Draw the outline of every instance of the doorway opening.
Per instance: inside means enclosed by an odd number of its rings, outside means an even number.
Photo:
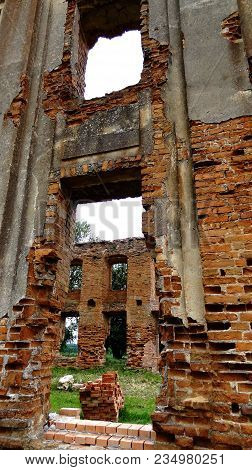
[[[122,359],[126,356],[127,342],[126,312],[121,312],[113,313],[115,312],[106,314],[108,325],[109,334],[108,335],[105,342],[105,345],[107,357],[112,357],[116,359]]]
[[[77,357],[78,353],[78,340],[79,318],[79,314],[75,313],[63,315],[62,320],[63,325],[62,326],[62,339],[60,349],[60,354],[64,356],[73,357]]]

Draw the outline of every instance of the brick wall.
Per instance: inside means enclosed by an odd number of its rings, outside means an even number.
[[[252,278],[250,265],[252,242],[251,219],[252,215],[251,194],[252,143],[251,138],[252,121],[250,117],[242,117],[217,124],[192,123],[192,141],[197,207],[199,222],[200,245],[203,269],[203,279],[205,294],[208,347],[212,380],[211,402],[215,424],[212,424],[211,440],[216,445],[230,445],[251,448],[252,442],[252,426],[246,405],[251,404],[252,340],[251,320],[252,316],[251,289]]]
[[[13,314],[11,318],[1,320],[4,335],[1,339],[0,355],[2,359],[2,369],[0,385],[0,409],[4,418],[1,422],[0,435],[0,446],[10,448],[37,447],[39,443],[34,442],[33,435],[40,435],[43,431],[42,425],[49,411],[49,402],[52,364],[57,350],[60,344],[60,331],[61,321],[60,312],[68,288],[71,253],[69,243],[73,236],[73,229],[71,213],[71,207],[61,192],[59,185],[54,182],[52,174],[52,179],[48,189],[48,203],[46,216],[45,237],[36,239],[30,251],[27,259],[29,268],[28,272],[26,297],[13,307]],[[5,407],[9,396],[14,398]],[[11,437],[7,432],[11,428]]]
[[[127,324],[127,344],[128,366],[140,368],[144,367],[156,370],[158,350],[157,339],[158,332],[156,319],[154,313],[158,308],[155,290],[155,273],[154,264],[143,239],[129,239],[112,242],[88,243],[74,247],[72,256],[82,261],[83,270],[82,285],[80,293],[78,293],[79,301],[74,307],[80,314],[78,337],[79,354],[77,360],[78,365],[83,368],[100,365],[105,361],[105,341],[109,333],[109,327],[108,316],[122,312],[126,312]],[[128,267],[127,290],[115,291],[111,289],[111,273],[112,263],[120,261],[120,256],[127,260]],[[66,302],[67,309],[71,303],[72,292],[69,292]]]
[[[185,145],[176,139],[173,122],[169,120],[164,88],[170,57],[169,47],[148,36],[148,3],[141,1],[141,26],[142,42],[145,59],[141,81],[136,85],[102,98],[86,101],[82,97],[84,89],[84,68],[87,52],[84,35],[76,45],[77,17],[76,0],[69,0],[65,28],[62,63],[54,70],[45,72],[43,84],[43,104],[46,115],[55,122],[56,133],[60,132],[61,118],[66,127],[77,127],[100,111],[140,102],[145,91],[149,96],[152,141],[146,150],[144,143],[145,119],[140,120],[140,146],[136,155],[120,151],[117,159],[106,155],[85,160],[79,154],[59,163],[61,142],[54,145],[54,160],[50,176],[44,236],[34,240],[28,256],[29,270],[26,297],[13,307],[13,319],[6,317],[1,325],[1,347],[0,352],[2,367],[0,387],[0,446],[19,448],[38,445],[38,439],[48,412],[51,369],[60,340],[60,313],[64,307],[69,285],[70,261],[74,259],[73,246],[74,198],[72,194],[80,177],[87,187],[97,175],[110,178],[130,172],[141,177],[141,194],[146,211],[143,216],[143,230],[147,246],[154,261],[156,274],[156,289],[160,302],[160,327],[164,348],[159,361],[164,383],[158,400],[159,410],[153,416],[154,427],[157,432],[157,447],[185,449],[212,448],[246,449],[252,447],[251,433],[251,250],[251,118],[244,116],[217,124],[191,123],[191,142],[194,167],[194,176],[206,312],[205,319],[200,323],[187,316],[184,303],[184,289],[180,263],[173,262],[177,246],[171,246],[172,238],[181,228],[172,223],[180,209],[177,205],[178,192],[172,192],[177,183],[174,175],[185,156]],[[95,260],[88,258],[84,264],[84,272],[93,272],[86,279],[89,296],[83,291],[80,298],[80,307],[89,321],[87,329],[81,321],[80,355],[83,367],[104,361],[104,339],[108,332],[108,326],[101,318],[102,300],[105,296],[104,283],[109,275],[102,258]],[[132,284],[133,295],[127,298],[126,308],[129,312],[128,342],[131,346],[129,365],[139,366],[141,356],[143,365],[148,365],[152,356],[155,334],[155,320],[151,312],[156,311],[149,262],[143,267],[133,259],[128,263],[135,276],[149,286],[141,293],[143,304],[135,306],[137,283]],[[10,116],[22,135],[23,130],[21,117],[29,103],[28,83],[24,76],[20,93],[10,108]],[[139,319],[144,313],[146,321],[144,330]],[[87,306],[87,301],[94,296],[95,306]],[[78,58],[73,69],[73,57]],[[139,114],[146,116],[142,107]],[[88,354],[92,344],[92,356]],[[117,193],[116,198],[125,196]]]
[[[164,375],[163,387],[158,403],[165,411],[153,415],[155,429],[160,447],[192,449],[251,449],[252,444],[251,403],[251,336],[251,316],[252,312],[251,295],[251,182],[251,118],[243,117],[216,124],[192,123],[191,128],[195,185],[206,309],[206,324],[198,324],[189,319],[188,326],[184,325],[180,319],[165,315],[161,331],[163,340],[167,345],[161,356],[160,364]],[[165,379],[168,367],[168,380]]]

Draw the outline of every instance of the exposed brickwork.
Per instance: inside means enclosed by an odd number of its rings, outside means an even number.
[[[240,18],[238,11],[236,11],[223,20],[221,24],[222,30],[222,35],[228,40],[235,43],[241,41],[242,39],[241,31]]]
[[[22,115],[27,103],[29,92],[29,82],[28,77],[24,74],[22,74],[20,80],[20,91],[16,97],[14,99],[11,104],[9,109],[5,114],[4,119],[11,119],[15,126],[15,127],[19,127]]]
[[[60,410],[60,415],[57,415],[49,424],[49,428],[44,435],[44,448],[48,448],[48,441],[64,442],[73,446],[71,448],[75,449],[79,446],[95,446],[103,448],[115,448],[133,450],[137,450],[154,449],[155,432],[153,430],[151,425],[122,424],[116,422],[69,418],[66,413]],[[80,409],[75,409],[77,415]],[[73,415],[74,409],[70,409]]]
[[[157,403],[166,406],[167,412],[154,414],[155,429],[158,433],[158,441],[168,441],[171,448],[250,449],[252,444],[252,426],[249,415],[244,414],[244,407],[251,402],[251,320],[252,316],[251,291],[251,203],[251,163],[252,159],[251,146],[251,118],[245,117],[218,124],[193,123],[191,128],[197,208],[199,223],[201,253],[203,264],[203,275],[206,309],[206,325],[200,325],[191,321],[187,329],[178,318],[164,316],[165,323],[162,328],[162,335],[168,346],[162,354],[161,365],[164,375],[168,364],[168,382],[164,381],[162,393]],[[179,404],[179,411],[175,410]]]
[[[84,73],[81,74],[81,69],[85,72],[85,64],[87,56],[87,51],[83,35],[79,31],[79,42],[78,61],[73,70],[72,62],[74,43],[74,34],[78,25],[78,21],[76,22],[77,9],[76,6],[76,0],[68,0],[68,10],[67,19],[65,25],[65,38],[62,62],[61,65],[51,72],[46,72],[44,78],[44,87],[48,95],[44,101],[44,105],[49,115],[54,118],[59,110],[64,107],[63,103],[78,95],[83,96],[84,92]]]
[[[102,98],[87,101],[83,99],[84,85],[84,69],[88,51],[84,31],[79,32],[78,13],[75,0],[69,0],[66,20],[62,62],[55,70],[45,71],[43,85],[43,106],[49,122],[57,128],[51,139],[53,159],[50,176],[45,224],[43,236],[35,239],[28,256],[27,295],[16,304],[11,315],[4,312],[0,327],[0,362],[2,366],[0,388],[0,447],[17,448],[37,446],[48,414],[51,369],[62,331],[60,312],[67,307],[70,262],[74,259],[74,210],[78,197],[74,197],[76,187],[91,188],[94,180],[115,179],[118,187],[115,197],[127,197],[120,185],[125,182],[124,175],[135,175],[126,183],[129,188],[138,182],[137,197],[141,194],[146,211],[143,215],[143,231],[150,255],[145,250],[129,259],[129,267],[134,275],[141,274],[146,287],[141,294],[142,306],[134,304],[141,284],[132,280],[132,295],[118,294],[116,300],[107,295],[107,305],[101,308],[104,283],[108,275],[103,258],[93,259],[85,260],[84,269],[93,275],[87,278],[90,291],[68,300],[79,305],[84,319],[89,315],[90,322],[80,337],[79,365],[86,367],[104,361],[104,339],[109,332],[105,321],[96,321],[114,304],[123,304],[128,314],[128,342],[130,346],[128,364],[135,367],[150,367],[154,354],[156,297],[160,299],[160,328],[164,347],[160,361],[163,381],[158,410],[153,416],[154,428],[157,432],[157,447],[187,449],[252,449],[251,408],[251,370],[252,358],[251,335],[251,274],[252,260],[251,225],[251,118],[244,116],[213,124],[191,122],[190,144],[184,142],[169,115],[165,84],[176,57],[171,57],[168,46],[150,38],[148,2],[141,1],[141,34],[145,60],[141,80],[138,84]],[[139,144],[133,156],[128,149],[119,149],[117,154],[106,152],[99,157],[80,153],[60,162],[64,138],[57,140],[61,126],[76,131],[98,112],[142,102],[144,91],[149,95],[148,108],[140,104]],[[197,212],[206,313],[201,323],[187,315],[184,299],[188,287],[183,278],[183,259],[174,261],[180,248],[181,222],[173,225],[176,213],[182,211],[181,198],[188,189],[182,178],[179,183],[176,175],[184,162],[190,161],[190,145],[194,167],[194,186]],[[27,142],[22,139],[27,130],[21,126],[29,101],[27,77],[22,75],[20,92],[4,115],[20,127],[19,138],[23,149]],[[96,430],[84,435],[73,436],[69,427],[48,435],[61,442],[94,445],[97,441]],[[123,448],[149,448],[150,444],[143,439],[136,444],[119,435],[103,438],[106,446],[122,444]],[[240,40],[236,14],[225,23],[227,37],[233,42]],[[151,146],[143,144],[148,114],[152,116],[147,138],[151,137]],[[149,263],[144,261],[151,255],[154,261],[156,276],[156,293]],[[149,316],[144,328],[141,316],[147,312]],[[118,425],[110,424],[111,433],[116,433]],[[32,108],[39,121],[41,110]],[[95,299],[95,305],[86,306],[89,299]],[[19,148],[15,140],[15,163]],[[239,84],[237,79],[237,92],[235,99],[239,100]],[[241,89],[245,101],[248,90]],[[177,236],[177,244],[170,243]],[[37,161],[42,161],[38,152]],[[92,346],[92,359],[89,353]]]
[[[5,429],[12,428],[12,441],[8,443],[12,447],[20,447],[22,435],[27,446],[29,441],[27,434],[27,429],[32,421],[34,431],[39,430],[41,425],[41,415],[46,415],[50,409],[48,399],[50,391],[50,367],[58,337],[59,305],[57,301],[52,295],[52,288],[54,284],[58,257],[53,249],[47,247],[43,249],[38,245],[31,250],[29,261],[30,262],[28,295],[26,299],[22,299],[14,308],[14,319],[8,322],[8,331],[6,339],[1,348],[1,356],[4,360],[1,377],[0,392],[0,406],[2,410],[6,408],[6,399],[13,397],[9,402],[8,410],[4,412],[4,420],[1,424],[0,444],[6,446],[5,440],[6,436]]]
[[[80,389],[80,402],[81,402],[84,419],[88,419],[118,421],[119,412],[122,407],[123,409],[124,399],[122,391],[118,381],[117,373],[113,372],[108,372],[103,374],[101,378],[93,382],[87,382],[84,387]]]
[[[77,357],[70,357],[57,354],[54,361],[55,366],[60,367],[78,367],[77,362]]]
[[[87,243],[74,247],[72,257],[82,262],[83,269],[82,286],[80,291],[74,292],[70,291],[66,299],[64,311],[67,312],[73,310],[80,314],[78,341],[79,354],[75,364],[82,368],[86,368],[102,364],[105,360],[105,341],[109,333],[109,325],[108,316],[122,312],[126,312],[127,332],[127,344],[128,366],[138,368],[157,369],[158,345],[158,328],[156,316],[158,309],[158,301],[155,291],[155,273],[154,264],[143,239],[129,239],[113,242]],[[113,262],[120,261],[120,257],[124,257],[128,263],[127,289],[120,291],[111,290],[111,267]],[[68,365],[67,358],[57,358],[57,363]],[[89,305],[91,299],[93,304]]]
[[[82,33],[80,33],[80,39],[79,62],[77,66],[77,79],[73,79],[73,72],[71,69],[71,63],[74,26],[74,21],[77,9],[77,0],[68,0],[68,8],[67,21],[65,27],[65,41],[62,65],[55,70],[45,74],[44,83],[44,88],[47,96],[44,100],[44,108],[50,117],[54,118],[59,111],[63,111],[66,115],[67,121],[69,125],[78,125],[96,112],[106,109],[110,109],[119,105],[133,103],[137,102],[139,91],[150,86],[154,89],[158,88],[165,82],[169,50],[167,46],[161,45],[156,41],[148,37],[148,5],[146,1],[141,2],[141,22],[142,46],[145,57],[144,69],[139,84],[111,94],[103,98],[83,101],[73,99],[79,91],[81,97],[83,97],[84,84],[78,79],[80,70],[84,70],[87,51]]]
[[[42,432],[43,419],[48,415],[51,377],[51,368],[60,340],[60,312],[68,285],[70,264],[69,241],[73,235],[70,226],[66,227],[65,223],[66,213],[70,214],[68,204],[59,189],[59,185],[51,183],[48,190],[48,202],[47,223],[45,229],[46,238],[38,238],[30,250],[28,258],[29,268],[26,298],[21,299],[19,303],[13,307],[13,317],[1,320],[7,327],[7,333],[4,325],[5,337],[1,341],[0,353],[2,360],[2,369],[0,385],[0,405],[4,418],[1,422],[0,439],[0,446],[13,448],[32,447],[39,446],[39,442],[34,441],[34,435]],[[12,429],[11,440],[5,434],[8,428]],[[7,411],[5,405],[9,399]],[[34,430],[30,434],[29,429]]]

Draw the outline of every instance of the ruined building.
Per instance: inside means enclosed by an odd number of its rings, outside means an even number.
[[[159,302],[159,326],[163,348],[159,362],[163,382],[153,419],[157,448],[173,449],[252,449],[252,379],[252,293],[251,120],[252,13],[251,0],[45,0],[7,0],[0,2],[1,142],[0,202],[1,250],[0,349],[1,372],[0,391],[0,448],[24,448],[37,446],[49,408],[51,368],[58,348],[61,326],[61,313],[66,305],[74,239],[76,203],[142,196],[144,209],[143,220],[145,243],[155,267],[155,287]],[[139,83],[97,99],[88,100],[84,98],[86,64],[89,51],[101,36],[111,38],[130,30],[141,31],[144,66]]]
[[[154,262],[143,239],[129,239],[120,241],[84,244],[74,247],[73,254],[72,267],[80,266],[83,275],[81,284],[78,289],[69,289],[62,312],[62,333],[64,333],[64,320],[73,316],[79,316],[78,341],[78,357],[70,359],[65,357],[57,357],[56,361],[57,365],[69,365],[70,361],[72,365],[76,365],[82,368],[98,366],[105,362],[105,344],[110,332],[111,321],[120,317],[125,324],[125,339],[127,346],[127,363],[129,367],[157,370],[157,360],[159,352],[158,323],[158,301],[155,290],[155,273]],[[113,266],[121,263],[127,265],[127,279],[123,289],[112,288],[113,274]]]

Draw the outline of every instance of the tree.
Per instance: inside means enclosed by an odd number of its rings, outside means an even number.
[[[75,243],[95,242],[99,242],[99,238],[97,237],[93,234],[91,226],[87,222],[83,220],[84,221],[77,221],[75,225]]]
[[[127,287],[127,263],[118,263],[112,265],[112,280],[111,284],[112,290],[125,290]]]
[[[76,341],[77,337],[78,323],[79,320],[78,317],[67,317],[65,321],[65,327],[64,338],[61,344],[61,348],[60,349],[61,353],[64,353],[68,355],[76,355],[77,353],[77,346]]]
[[[70,271],[69,286],[70,291],[78,290],[81,289],[82,279],[82,265],[76,264],[78,265],[73,265],[70,267]]]
[[[110,333],[106,340],[105,345],[107,351],[111,350],[113,357],[117,359],[121,359],[126,353],[126,318],[125,314],[116,313],[116,314],[111,316],[109,320],[110,324]]]
[[[96,238],[92,232],[91,225],[84,221],[77,221],[75,225],[75,243],[96,242],[100,241],[97,236]],[[74,290],[78,290],[81,288],[82,280],[82,267],[79,263],[75,265],[72,265],[70,271],[69,288],[72,292]]]

